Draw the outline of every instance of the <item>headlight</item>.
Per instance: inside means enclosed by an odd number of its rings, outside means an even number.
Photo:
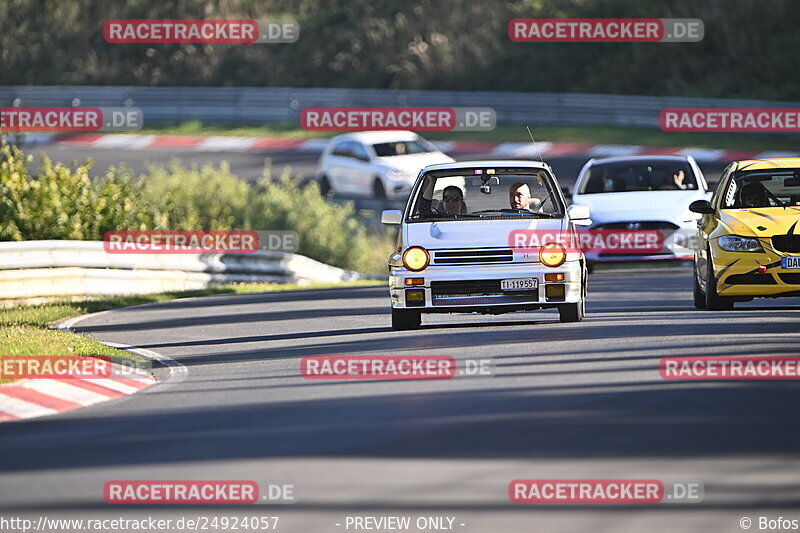
[[[409,180],[412,176],[404,171],[398,170],[389,170],[386,174],[387,177],[392,180]]]
[[[417,272],[423,270],[428,266],[430,258],[428,253],[424,248],[418,247],[409,247],[403,254],[402,258],[404,266],[409,270]]]
[[[764,252],[757,238],[751,237],[745,237],[733,235],[719,236],[718,243],[721,249],[732,252]]]
[[[539,256],[541,263],[549,267],[557,267],[563,264],[566,259],[566,250],[563,245],[556,243],[549,243],[540,248]]]

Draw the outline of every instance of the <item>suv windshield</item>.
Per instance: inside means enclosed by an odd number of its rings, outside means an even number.
[[[424,153],[435,151],[434,147],[428,143],[421,140],[412,140],[408,141],[399,141],[373,144],[373,149],[378,157],[387,157],[405,155]]]
[[[800,205],[800,169],[778,169],[774,170],[741,172],[735,174],[728,185],[722,200],[722,209],[737,208],[781,207]]]
[[[595,164],[591,166],[588,178],[584,180],[578,194],[586,194],[640,191],[667,190],[698,190],[696,178],[688,162],[684,161],[651,161],[635,162],[631,161]]]
[[[527,169],[496,169],[497,174],[487,174],[485,169],[467,169],[432,172],[423,177],[416,191],[409,220],[415,222],[438,220],[468,220],[529,217],[534,218],[562,218],[565,211],[554,180],[547,171]]]

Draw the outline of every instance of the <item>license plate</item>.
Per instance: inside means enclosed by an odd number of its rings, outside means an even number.
[[[507,279],[501,280],[501,290],[506,291],[533,290],[538,288],[538,279],[534,278],[519,278],[517,279]]]
[[[796,257],[782,257],[782,269],[800,269],[800,256]]]

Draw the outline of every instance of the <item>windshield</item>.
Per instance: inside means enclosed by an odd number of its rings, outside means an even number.
[[[743,172],[736,173],[731,180],[724,194],[722,209],[737,208],[780,207],[800,205],[800,169],[780,169]]]
[[[482,170],[469,169],[433,172],[425,176],[417,189],[409,220],[416,222],[436,220],[468,220],[529,217],[534,218],[563,218],[564,209],[553,178],[545,171],[535,171],[527,169],[503,173],[503,169],[497,169],[497,174],[489,174]]]
[[[626,161],[624,162],[604,163],[592,165],[588,177],[583,182],[578,194],[588,194],[622,192],[664,190],[698,190],[697,180],[688,162],[684,161],[642,161],[638,162]]]
[[[373,144],[372,146],[375,152],[378,157],[386,157],[406,155],[432,152],[436,150],[431,144],[421,140],[412,140],[408,141],[398,141]]]

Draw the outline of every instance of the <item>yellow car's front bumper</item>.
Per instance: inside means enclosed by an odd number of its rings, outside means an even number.
[[[800,257],[800,254],[788,254],[775,251],[767,242],[761,241],[765,251],[761,252],[732,252],[721,249],[716,239],[710,241],[711,258],[714,268],[714,273],[717,285],[717,293],[721,296],[745,296],[760,297],[800,295],[800,269],[783,269],[782,264],[782,257]]]

